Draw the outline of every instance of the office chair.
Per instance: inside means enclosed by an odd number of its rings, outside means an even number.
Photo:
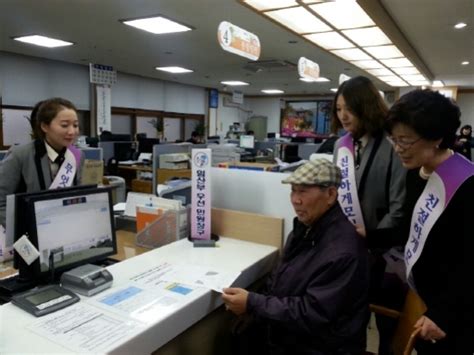
[[[370,311],[374,313],[383,315],[391,318],[398,319],[397,327],[392,342],[393,355],[411,355],[419,333],[421,329],[414,329],[414,325],[425,311],[426,307],[420,297],[415,292],[410,289],[407,293],[402,311],[398,311],[381,306],[373,304],[370,305]],[[366,352],[367,355],[372,354],[371,352]]]

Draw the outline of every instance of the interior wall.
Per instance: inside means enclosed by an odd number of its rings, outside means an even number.
[[[469,124],[474,127],[474,92],[472,93],[460,93],[458,92],[457,98],[457,102],[460,108],[461,112],[461,122],[462,122],[461,126],[464,125]]]
[[[57,96],[64,97],[72,101],[80,110],[90,110],[91,103],[88,65],[80,65],[4,52],[0,52],[0,87],[2,87],[3,105],[32,106],[38,101]],[[111,94],[112,106],[195,114],[206,114],[206,103],[207,97],[206,90],[203,88],[121,73],[117,73],[117,83],[112,86]]]

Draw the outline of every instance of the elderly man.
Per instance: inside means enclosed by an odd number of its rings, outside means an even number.
[[[338,204],[337,191],[341,181],[341,170],[326,159],[319,159],[307,163],[300,167],[290,176],[281,182],[291,184],[291,201],[297,216],[294,221],[293,229],[288,238],[281,261],[268,280],[266,291],[262,294],[247,291],[240,288],[224,288],[222,297],[227,309],[238,315],[247,314],[252,316],[258,325],[251,330],[254,343],[257,337],[265,353],[275,354],[361,354],[365,352],[366,330],[368,319],[368,272],[367,249]],[[258,329],[262,332],[256,337],[254,329]]]

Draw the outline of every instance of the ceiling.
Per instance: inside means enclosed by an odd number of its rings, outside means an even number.
[[[110,65],[120,72],[222,90],[231,90],[219,83],[224,80],[239,80],[250,82],[250,86],[238,88],[247,95],[262,95],[261,89],[280,89],[285,91],[285,95],[329,94],[331,88],[337,87],[339,75],[343,73],[350,76],[369,74],[323,50],[261,16],[234,0],[9,0],[0,0],[0,51],[4,51],[86,65],[93,63]],[[474,88],[474,0],[358,0],[362,7],[376,7],[374,14],[386,23],[391,19],[399,30],[398,36],[409,41],[403,45],[410,47],[413,55],[417,56],[433,79],[443,80],[446,85],[454,85],[463,88]],[[332,80],[328,83],[306,83],[299,80],[296,68],[267,69],[256,72],[254,68],[248,68],[249,60],[224,51],[220,47],[217,41],[217,27],[224,19],[259,36],[262,49],[259,60],[272,60],[297,64],[299,57],[303,56],[318,63],[321,70],[321,75]],[[119,20],[147,16],[159,14],[193,27],[193,31],[173,34],[155,35],[122,24]],[[49,49],[13,41],[12,37],[30,34],[41,34],[75,43],[68,47]],[[180,66],[193,69],[193,73],[176,75],[155,71],[156,66]],[[381,90],[394,90],[390,86],[372,77]],[[469,25],[463,29],[454,31],[453,25],[462,21]],[[470,61],[470,65],[464,66],[459,65],[464,60]],[[384,23],[377,24],[384,30]]]

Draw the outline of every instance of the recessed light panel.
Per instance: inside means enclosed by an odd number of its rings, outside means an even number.
[[[377,76],[377,78],[385,82],[392,82],[401,81],[401,80],[398,76],[394,75],[388,75],[386,76]]]
[[[349,38],[359,46],[375,46],[391,44],[390,39],[377,27],[371,27],[369,28],[365,28],[340,31]]]
[[[393,75],[393,71],[392,73],[389,69],[383,68],[381,69],[369,69],[366,71],[375,76],[380,76]]]
[[[454,28],[459,29],[463,28],[467,26],[465,23],[461,22],[459,23],[457,23],[454,27]]]
[[[327,50],[336,49],[353,48],[355,47],[352,43],[336,32],[323,32],[325,33],[312,34],[303,36],[311,41],[321,47]]]
[[[123,20],[122,22],[127,25],[155,34],[175,33],[178,32],[190,31],[192,28],[185,26],[161,16],[155,16],[157,17],[144,18],[140,19],[128,20]]]
[[[280,94],[284,93],[284,91],[276,89],[265,89],[263,90],[260,91],[267,94]]]
[[[443,81],[439,80],[434,80],[432,84],[432,87],[444,87],[444,85]]]
[[[362,51],[362,50],[354,48],[355,49],[345,49],[333,50],[330,52],[346,60],[347,61],[366,60],[370,60],[372,58]]]
[[[375,60],[362,60],[358,61],[352,61],[351,63],[359,67],[360,68],[365,70],[370,69],[375,69],[384,68],[384,66],[382,64]]]
[[[170,66],[168,67],[157,67],[154,69],[158,70],[176,74],[183,73],[189,73],[194,71],[192,70],[180,67],[174,66]]]
[[[408,81],[410,85],[415,86],[430,86],[430,82],[426,80],[421,80],[419,81]]]
[[[329,79],[324,77],[320,77],[316,79],[302,78],[300,78],[301,81],[308,82],[328,82],[331,80]]]
[[[419,74],[415,74],[411,75],[401,75],[401,76],[404,80],[411,81],[419,81],[426,80],[426,79],[423,75]]]
[[[245,86],[250,84],[245,82],[239,81],[221,81],[221,84],[232,86]]]
[[[365,47],[364,46],[364,50],[371,54],[373,56],[377,59],[381,59],[398,58],[403,57],[402,53],[396,46],[392,45],[387,45],[383,46]]]
[[[298,33],[305,33],[318,32],[329,31],[332,29],[321,21],[309,11],[302,7],[296,7],[287,9],[265,12],[264,14],[279,22],[290,29]]]
[[[460,64],[463,65],[468,65],[471,63],[468,61],[464,61]]]
[[[327,2],[319,4],[311,5],[310,8],[336,28],[339,29],[346,29],[363,27],[374,26],[375,24],[372,20],[358,4],[354,1],[337,1],[332,2]]]
[[[414,67],[401,67],[399,68],[394,68],[392,69],[395,73],[400,75],[405,74],[403,75],[409,74],[407,75],[414,74],[420,74],[418,70]]]
[[[281,8],[298,5],[297,4],[297,2],[293,0],[245,0],[244,2],[258,10],[265,10]]]
[[[386,81],[387,84],[393,87],[405,87],[410,86],[407,83],[401,80],[397,80],[399,81]]]
[[[73,43],[60,40],[44,36],[38,35],[29,35],[31,36],[26,36],[13,38],[14,40],[35,45],[49,48],[53,48],[73,45]]]
[[[330,91],[335,92],[337,92],[338,89],[336,88],[331,88]]]
[[[412,67],[413,65],[408,59],[404,58],[400,58],[396,59],[385,59],[380,61],[385,65],[390,68],[405,67]]]

